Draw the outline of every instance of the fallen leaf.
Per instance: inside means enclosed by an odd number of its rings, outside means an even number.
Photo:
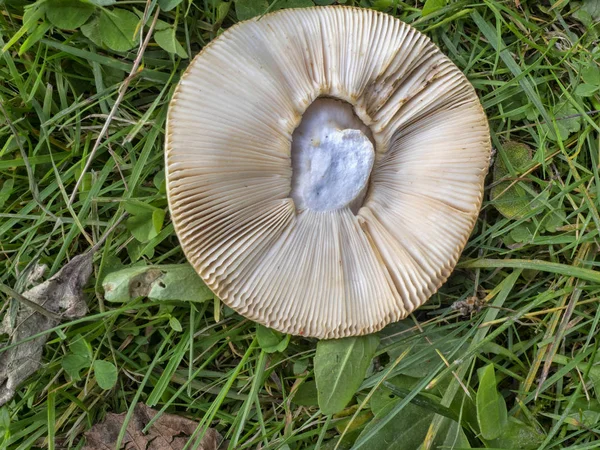
[[[187,264],[173,265],[135,266],[107,274],[102,283],[105,293],[106,300],[112,302],[127,302],[139,297],[147,297],[153,300],[173,300],[201,302],[213,299],[214,295],[191,266]]]
[[[140,450],[182,450],[186,445],[190,437],[196,430],[198,423],[192,420],[172,414],[164,413],[156,420],[146,433],[142,433],[145,427],[158,412],[142,403],[138,403],[128,424],[121,448]],[[108,413],[104,421],[95,425],[85,433],[86,443],[82,450],[114,450],[121,429],[127,413],[116,414]],[[215,430],[209,427],[200,442],[188,447],[200,450],[217,450],[224,438]]]
[[[87,283],[92,271],[92,251],[75,257],[58,272],[48,280],[24,292],[22,296],[47,311],[47,315],[41,313],[24,304],[19,304],[16,317],[9,313],[6,314],[0,328],[0,334],[9,334],[9,345],[18,343],[44,331],[54,327],[59,324],[61,317],[70,319],[82,317],[87,313],[87,307],[83,295],[83,288]],[[12,398],[21,382],[39,369],[43,348],[47,338],[47,333],[36,338],[15,346],[4,352],[0,353],[0,407]]]

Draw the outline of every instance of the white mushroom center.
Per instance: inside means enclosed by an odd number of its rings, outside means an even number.
[[[355,210],[360,207],[366,193],[369,178],[374,160],[374,150],[370,130],[355,114],[351,105],[342,101],[321,97],[311,104],[303,116],[300,124],[293,134],[292,149],[292,165],[293,171],[291,196],[299,210],[308,209],[319,211],[334,210],[348,206]]]

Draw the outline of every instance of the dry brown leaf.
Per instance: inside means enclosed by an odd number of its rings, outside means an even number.
[[[88,281],[92,271],[92,251],[85,254],[76,256],[51,278],[23,293],[22,296],[46,310],[48,314],[41,314],[25,304],[19,304],[16,317],[8,312],[0,326],[0,334],[9,334],[9,345],[18,343],[37,334],[54,327],[59,323],[61,318],[75,319],[84,316],[87,312],[87,307],[83,295],[83,288]],[[0,407],[12,398],[19,384],[39,369],[42,351],[48,335],[43,335],[15,346],[4,352],[0,353]]]
[[[167,413],[162,414],[150,428],[146,434],[141,431],[158,412],[142,403],[138,403],[128,424],[121,448],[140,450],[182,450],[197,427],[198,423],[190,419]],[[104,421],[95,425],[85,433],[86,443],[82,450],[114,450],[121,429],[125,419],[126,413],[117,414],[113,413],[108,413]],[[189,447],[201,450],[217,450],[222,442],[222,436],[215,430],[209,427],[199,445]]]

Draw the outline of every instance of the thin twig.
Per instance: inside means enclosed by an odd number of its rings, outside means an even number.
[[[139,67],[146,48],[152,35],[160,10],[158,7],[145,38],[140,46],[131,71],[127,78],[123,82],[119,89],[119,94],[103,126],[87,159],[85,166],[78,179],[69,199],[69,204],[73,204],[78,191],[85,175],[89,169],[93,160],[114,117],[117,112],[118,108],[124,97],[128,87],[132,80],[137,76]],[[141,26],[143,30],[144,23]]]

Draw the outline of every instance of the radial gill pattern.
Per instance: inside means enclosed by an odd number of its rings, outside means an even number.
[[[370,10],[340,7],[325,7],[282,11],[236,25],[217,38],[198,55],[183,76],[172,101],[168,119],[166,158],[169,202],[175,228],[186,256],[207,284],[225,303],[252,320],[291,334],[328,338],[370,333],[400,319],[425,302],[450,275],[474,225],[480,207],[491,148],[487,121],[473,88],[455,65],[425,36],[393,17]],[[375,144],[376,158],[364,204],[355,215],[348,207],[328,212],[297,209],[290,197],[292,175],[291,140],[304,112],[317,97],[334,97],[350,103],[361,120],[370,128]]]

